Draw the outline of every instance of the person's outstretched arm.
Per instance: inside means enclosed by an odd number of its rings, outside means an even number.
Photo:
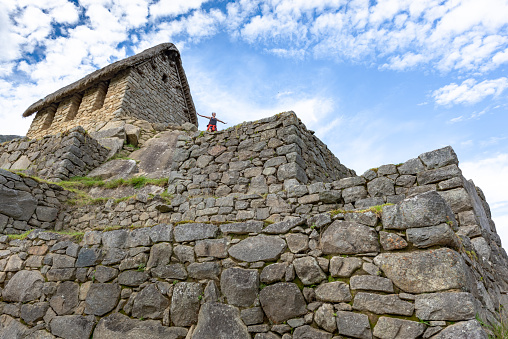
[[[222,121],[222,120],[217,119],[217,121],[218,121],[224,124],[228,124],[227,123]]]
[[[209,119],[211,119],[211,117],[205,116],[200,114],[196,112],[196,114],[202,117]]]

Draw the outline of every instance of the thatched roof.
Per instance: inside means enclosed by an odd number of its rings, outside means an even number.
[[[148,49],[140,53],[122,60],[118,61],[92,73],[77,81],[67,86],[62,88],[31,105],[23,114],[23,117],[27,117],[54,103],[61,101],[65,97],[83,91],[87,88],[92,86],[102,81],[109,80],[119,72],[142,63],[151,58],[161,53],[176,52],[178,56],[178,67],[183,71],[178,49],[171,43],[164,43]],[[196,112],[188,89],[185,93],[190,112],[191,120],[197,121]],[[186,77],[183,75],[181,79],[184,88],[189,88]]]

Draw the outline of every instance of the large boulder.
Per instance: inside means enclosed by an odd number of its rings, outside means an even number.
[[[277,260],[280,255],[286,248],[286,242],[281,238],[274,236],[259,235],[255,237],[250,237],[232,246],[229,250],[229,254],[235,259],[248,262],[267,261]]]
[[[115,159],[107,162],[103,164],[97,168],[91,171],[88,175],[90,177],[97,177],[103,180],[109,179],[112,180],[122,178],[127,178],[129,177],[138,171],[136,161],[132,160]]]
[[[154,319],[161,319],[164,311],[169,305],[169,301],[157,288],[155,284],[151,284],[146,287],[139,293],[135,297],[132,310],[132,316],[137,318]]]
[[[200,306],[200,298],[203,294],[203,289],[202,284],[190,282],[182,282],[176,284],[172,296],[170,313],[172,322],[177,326],[190,326],[194,324],[198,321],[198,314]]]
[[[143,148],[140,149],[131,153],[130,158],[140,161],[138,165],[141,173],[149,177],[156,178],[169,177],[173,163],[173,156],[175,152],[178,136],[182,133],[179,131],[166,131],[159,134],[145,143]]]
[[[43,276],[37,271],[30,271],[24,270],[18,272],[9,280],[2,293],[3,300],[13,302],[26,302],[39,299],[42,293],[42,287],[45,280]]]
[[[118,284],[114,283],[93,283],[90,287],[86,296],[85,303],[85,313],[94,315],[101,316],[113,310],[116,306],[120,297],[121,288]]]
[[[3,214],[18,220],[26,221],[30,219],[35,210],[37,206],[37,199],[29,193],[24,191],[16,190],[3,187],[0,187],[0,214]]]
[[[383,253],[374,258],[374,262],[379,266],[386,276],[398,287],[404,291],[410,293],[421,293],[436,292],[451,289],[456,289],[469,290],[471,278],[462,257],[455,251],[447,248],[442,248],[434,250],[420,251],[405,253]]]
[[[374,329],[373,333],[377,338],[384,339],[415,339],[422,335],[426,328],[425,324],[418,322],[394,318],[386,317],[380,317]]]
[[[220,282],[223,293],[227,297],[228,304],[247,307],[253,304],[253,303],[257,297],[259,288],[259,275],[257,270],[251,270],[239,268],[230,268],[223,271]]]
[[[55,294],[50,300],[50,305],[53,310],[59,315],[65,315],[72,314],[79,302],[79,284],[74,282],[69,281],[65,281],[59,284]]]
[[[426,320],[434,320],[457,321],[474,319],[477,313],[474,296],[472,294],[465,292],[444,292],[440,293],[423,294],[416,296],[415,305],[416,315],[419,319]]]
[[[51,329],[51,333],[56,336],[66,339],[85,339],[90,338],[95,322],[95,318],[91,315],[87,316],[77,315],[66,315],[64,316],[57,316],[51,320],[50,325]]]
[[[27,327],[17,320],[8,315],[0,315],[0,339],[20,339],[24,338],[29,332],[28,326]]]
[[[468,320],[470,321],[461,322],[451,325],[447,327],[436,335],[431,338],[433,339],[488,339],[489,337],[483,329],[477,320]]]
[[[187,335],[187,329],[180,327],[172,326],[170,327],[162,326],[159,321],[153,320],[135,320],[119,313],[114,313],[100,320],[94,332],[93,337],[95,339],[116,339],[120,338],[125,339],[137,339],[141,338],[146,339],[184,339]]]
[[[292,283],[275,283],[277,284],[270,285],[261,290],[259,297],[263,310],[270,320],[275,323],[281,323],[286,320],[306,314],[306,303],[300,290],[296,284]]]
[[[382,221],[384,229],[405,229],[409,228],[433,226],[449,222],[456,226],[457,223],[452,210],[445,200],[435,191],[431,191],[405,199],[397,204],[393,205],[385,206],[382,213]]]
[[[377,233],[373,228],[353,222],[338,220],[332,223],[323,233],[321,240],[322,249],[324,254],[349,254],[372,253],[376,253],[380,251],[380,246]]]
[[[191,339],[224,339],[228,338],[243,339],[250,339],[251,337],[247,329],[247,326],[242,322],[238,308],[230,305],[209,302],[203,305],[199,313],[198,322]]]

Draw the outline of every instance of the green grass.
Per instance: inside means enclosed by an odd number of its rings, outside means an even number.
[[[26,238],[34,229],[27,231],[21,234],[11,234],[7,235],[10,240],[21,240]]]
[[[389,206],[394,204],[390,203],[385,203],[385,204],[373,206],[362,210],[350,210],[346,211],[341,209],[333,210],[329,212],[332,217],[338,214],[343,213],[361,213],[372,212],[378,216],[379,217],[381,217],[382,211],[385,206]]]
[[[131,186],[137,189],[141,188],[147,185],[166,186],[168,179],[166,178],[153,179],[142,176],[134,177],[127,179],[122,178],[110,181],[105,181],[99,178],[95,177],[73,177],[66,181],[62,181],[57,183],[56,184],[66,189],[80,189],[96,187],[102,187],[106,188],[111,189],[117,188],[123,186]]]
[[[70,231],[54,231],[51,230],[47,231],[43,231],[49,233],[54,233],[66,236],[68,236],[72,239],[78,241],[78,242],[82,240],[84,236],[84,232]],[[10,240],[22,240],[26,238],[29,234],[35,230],[36,229],[33,229],[28,231],[21,234],[11,234],[7,235]]]

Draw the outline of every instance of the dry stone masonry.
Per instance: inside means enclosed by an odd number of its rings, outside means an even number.
[[[119,197],[135,194],[133,198],[121,201],[110,199],[100,205],[71,206],[65,202],[75,195],[57,185],[5,170],[0,170],[0,228],[5,235],[35,229],[25,237],[0,236],[0,338],[175,338],[334,339],[489,338],[477,318],[494,321],[502,306],[508,303],[508,261],[482,191],[461,175],[456,154],[450,146],[429,152],[398,165],[383,165],[358,176],[344,165],[301,123],[293,112],[287,112],[260,121],[245,123],[217,133],[199,132],[191,123],[179,126],[118,119],[89,135],[79,128],[59,137],[114,139],[138,138],[140,148],[127,155],[136,160],[118,159],[94,165],[93,172],[107,180],[141,174],[168,178],[169,203],[163,196],[164,188],[149,185],[142,189],[90,190],[90,194],[109,194]],[[28,155],[36,144],[47,139],[14,141],[2,145],[11,156],[23,142],[29,145],[17,156]],[[85,232],[68,235],[47,230]],[[85,142],[100,150],[99,142]],[[123,145],[118,152],[132,149]],[[93,168],[81,168],[84,174]]]
[[[53,134],[66,131],[73,127],[81,126],[88,131],[96,130],[97,126],[114,118],[130,118],[147,120],[152,123],[171,123],[182,124],[189,121],[197,126],[197,117],[178,49],[172,43],[165,43],[151,48],[131,57],[121,60],[96,71],[81,79],[49,95],[33,104],[23,114],[24,118],[37,113],[26,136],[32,138],[39,138],[49,134]]]

